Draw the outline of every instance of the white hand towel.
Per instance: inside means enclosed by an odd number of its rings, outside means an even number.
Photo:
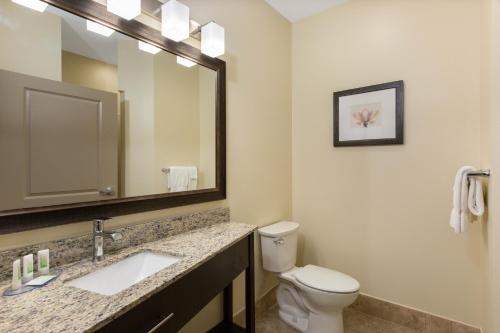
[[[168,169],[170,170],[168,178],[168,187],[170,192],[174,192],[191,191],[197,189],[197,180],[198,178],[197,167],[193,166],[173,166]]]
[[[188,189],[190,179],[190,175],[189,170],[185,167],[173,166],[169,168],[170,171],[168,177],[168,187],[170,192],[178,192],[187,191]]]
[[[456,233],[461,233],[466,231],[469,223],[470,223],[470,213],[468,209],[468,180],[467,173],[474,170],[474,168],[470,166],[464,166],[458,170],[455,179],[453,190],[453,207],[451,212],[450,221],[450,225]]]
[[[468,196],[468,208],[472,214],[479,217],[483,215],[485,210],[484,207],[484,198],[481,181],[477,179],[470,179],[470,184]]]
[[[193,190],[197,190],[197,186],[198,176],[197,168],[194,166],[192,167],[187,167],[189,175],[189,179],[188,190],[191,191]]]

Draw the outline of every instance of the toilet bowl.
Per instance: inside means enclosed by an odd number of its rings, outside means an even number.
[[[343,309],[355,301],[359,293],[360,286],[358,281],[348,275],[322,267],[311,265],[303,267],[295,267],[297,242],[298,223],[284,221],[259,229],[261,237],[263,263],[264,269],[276,273],[280,282],[277,291],[277,297],[279,308],[279,315],[282,320],[299,331],[306,333],[344,333],[342,314]]]

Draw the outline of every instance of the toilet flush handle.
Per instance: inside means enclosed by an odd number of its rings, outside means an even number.
[[[274,242],[276,245],[283,245],[285,242],[283,238],[277,238],[279,239],[275,239]]]

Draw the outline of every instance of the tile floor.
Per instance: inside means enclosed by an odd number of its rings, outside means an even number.
[[[351,309],[346,309],[344,312],[344,319],[345,333],[417,333],[414,330],[374,317],[365,314]],[[256,318],[256,333],[298,333],[298,331],[287,325],[278,318],[278,307],[275,305],[267,311]]]

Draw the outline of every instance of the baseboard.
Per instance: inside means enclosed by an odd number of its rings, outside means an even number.
[[[361,293],[355,303],[350,306],[350,309],[384,320],[403,326],[421,333],[481,333],[481,329],[470,326],[460,322],[448,319],[415,309],[383,300]],[[256,313],[257,317],[268,310],[273,306],[277,304],[276,297],[276,287],[272,287],[256,302]],[[234,316],[235,324],[244,325],[245,319],[245,315],[244,308]]]
[[[351,309],[388,321],[401,325],[419,332],[430,333],[481,333],[480,329],[452,320],[448,319],[408,307],[390,302],[367,295],[361,294],[353,305],[350,306]]]

